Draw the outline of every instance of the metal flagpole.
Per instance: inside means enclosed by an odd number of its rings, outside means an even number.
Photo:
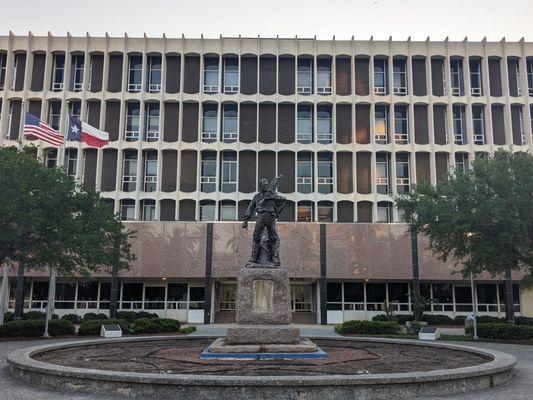
[[[50,275],[49,280],[48,297],[46,311],[45,326],[45,330],[42,337],[50,337],[49,332],[49,321],[53,314],[55,307],[54,303],[55,299],[55,283],[56,275],[54,267],[50,265]]]
[[[17,141],[17,149],[18,151],[22,151],[22,138],[24,138],[23,132],[25,123],[25,117],[26,113],[25,108],[25,101],[21,101],[21,108],[19,125],[19,129]]]
[[[70,101],[66,100],[66,109],[63,128],[65,133],[64,134],[64,141],[58,150],[58,163],[61,168],[66,172],[67,171],[67,167],[64,163],[66,151],[66,141],[68,134],[67,129],[68,131],[68,121],[69,109]]]
[[[9,274],[8,276],[9,269],[7,265],[4,265],[3,270],[3,274],[2,287],[0,293],[0,325],[4,324],[5,313],[7,312],[8,308],[6,302],[7,304],[7,291],[9,283]]]

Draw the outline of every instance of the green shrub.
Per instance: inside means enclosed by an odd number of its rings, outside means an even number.
[[[81,316],[80,316],[76,314],[66,314],[61,317],[61,320],[66,320],[70,321],[75,324],[77,324],[81,322]]]
[[[134,334],[157,333],[174,333],[180,331],[180,323],[178,320],[165,318],[141,318],[134,321],[133,330]]]
[[[101,325],[106,324],[117,324],[121,327],[123,334],[131,333],[128,322],[124,320],[100,319],[102,320],[82,320],[78,332],[78,334],[82,336],[95,335],[100,335]]]
[[[416,321],[409,321],[409,326],[406,325],[408,333],[414,335],[418,335],[418,334],[422,327],[422,325],[420,322]]]
[[[97,313],[90,312],[83,315],[82,320],[103,320],[108,319],[108,316],[106,314],[100,313],[97,314]]]
[[[421,320],[428,323],[428,325],[452,325],[454,324],[453,319],[446,315],[439,315],[423,314]]]
[[[45,319],[38,319],[36,320],[20,320],[7,322],[7,323],[0,327],[0,336],[9,337],[38,337],[43,335],[45,327]],[[72,335],[75,333],[75,329],[71,321],[65,320],[51,320],[49,323],[49,332],[51,336]]]
[[[386,314],[378,314],[372,318],[372,321],[382,321],[380,322],[393,321],[399,323],[397,324],[403,325],[408,321],[413,321],[415,317],[411,314],[397,314],[391,317]]]
[[[385,314],[377,314],[379,315],[375,315],[372,319],[372,321],[379,321],[383,322],[390,321],[392,320],[389,315]]]
[[[505,323],[505,318],[501,318],[492,316],[483,315],[481,316],[477,316],[477,323],[488,323],[492,324],[501,323]]]
[[[515,324],[518,325],[524,325],[533,326],[533,318],[529,317],[519,316],[520,317],[515,317]]]
[[[181,328],[180,331],[183,334],[188,335],[194,332],[196,332],[197,328],[196,326],[186,326],[188,327]]]
[[[456,325],[464,325],[467,316],[465,315],[457,315],[453,320],[453,324]]]
[[[29,311],[23,314],[23,319],[26,320],[42,320],[46,319],[46,314],[45,312],[37,311]],[[51,320],[52,319],[57,319],[59,318],[57,314],[52,314]]]
[[[4,315],[4,323],[11,321],[13,321],[14,317],[14,313],[12,312],[5,312]]]
[[[342,324],[335,327],[335,331],[340,334],[366,334],[373,335],[396,334],[400,331],[400,327],[397,322],[389,321],[347,321]]]
[[[159,318],[158,314],[154,313],[151,313],[143,311],[138,312],[130,311],[119,311],[121,312],[117,312],[117,318],[119,319],[123,319],[129,322],[133,322],[138,319],[143,318]]]
[[[477,333],[480,338],[500,340],[518,340],[533,339],[533,326],[508,324],[502,323],[482,323],[477,326]],[[473,335],[473,327],[466,328],[466,334]]]

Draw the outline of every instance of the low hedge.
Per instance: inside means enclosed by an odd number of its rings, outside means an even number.
[[[76,324],[80,323],[82,318],[78,315],[76,314],[66,314],[61,317],[61,320],[67,320],[72,322],[72,323]]]
[[[520,317],[515,317],[515,323],[516,325],[520,325],[533,326],[533,318],[529,317],[519,316]]]
[[[45,320],[46,318],[46,314],[45,312],[37,311],[30,311],[23,314],[23,319],[26,320]],[[57,314],[52,314],[51,320],[57,319],[59,318]]]
[[[108,319],[108,316],[106,314],[100,313],[97,314],[97,313],[90,312],[83,315],[82,320],[103,320]]]
[[[502,323],[482,323],[477,325],[477,332],[479,337],[484,339],[507,340],[518,340],[533,339],[533,326],[508,324]],[[466,334],[473,335],[473,327],[466,328]]]
[[[392,318],[385,314],[378,314],[372,318],[372,321],[380,321],[384,322],[388,321],[392,321],[402,325],[409,321],[413,321],[415,317],[411,314],[395,314]],[[430,325],[454,325],[454,320],[448,316],[439,314],[434,315],[430,314],[423,314],[421,321],[426,322]]]
[[[101,319],[99,320],[82,320],[79,328],[78,333],[81,336],[96,335],[100,335],[101,325],[106,324],[118,324],[121,328],[124,335],[130,333],[130,327],[128,322],[122,319],[115,320],[107,319]]]
[[[454,324],[454,320],[448,316],[439,314],[434,315],[430,314],[423,314],[421,321],[426,322],[430,325],[452,325]]]
[[[178,320],[165,318],[142,318],[135,320],[132,329],[134,334],[159,333],[175,333],[180,331],[180,323]]]
[[[159,318],[158,314],[154,313],[150,313],[145,311],[136,312],[130,311],[121,311],[117,312],[117,319],[121,319],[125,320],[129,322],[134,322],[135,320],[143,318],[143,319],[150,318]]]
[[[399,324],[393,321],[357,321],[353,320],[351,321],[347,321],[342,324],[336,326],[335,331],[340,334],[362,334],[377,335],[398,334],[400,330]]]
[[[6,323],[0,327],[0,336],[7,337],[11,337],[15,336],[22,337],[38,337],[43,335],[45,327],[45,319],[38,319],[36,320],[23,320],[11,321]],[[71,321],[65,320],[51,320],[49,323],[49,333],[51,336],[70,335],[75,334],[75,328]]]

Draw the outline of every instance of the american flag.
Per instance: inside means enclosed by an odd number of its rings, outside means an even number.
[[[25,120],[23,132],[24,136],[31,136],[36,137],[40,139],[49,143],[55,147],[61,146],[64,142],[64,137],[50,126],[44,123],[37,117],[29,113],[25,113]]]

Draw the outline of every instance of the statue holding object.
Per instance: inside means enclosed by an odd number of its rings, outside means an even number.
[[[242,225],[244,229],[248,229],[248,222],[255,213],[256,217],[256,223],[253,235],[252,253],[248,265],[257,263],[266,264],[270,264],[276,266],[280,266],[279,253],[280,242],[276,227],[276,221],[285,205],[286,199],[277,192],[278,187],[281,176],[273,179],[269,185],[268,180],[263,178],[259,182],[259,191],[252,199],[244,215]],[[261,243],[265,229],[267,233],[267,252],[262,251]]]

